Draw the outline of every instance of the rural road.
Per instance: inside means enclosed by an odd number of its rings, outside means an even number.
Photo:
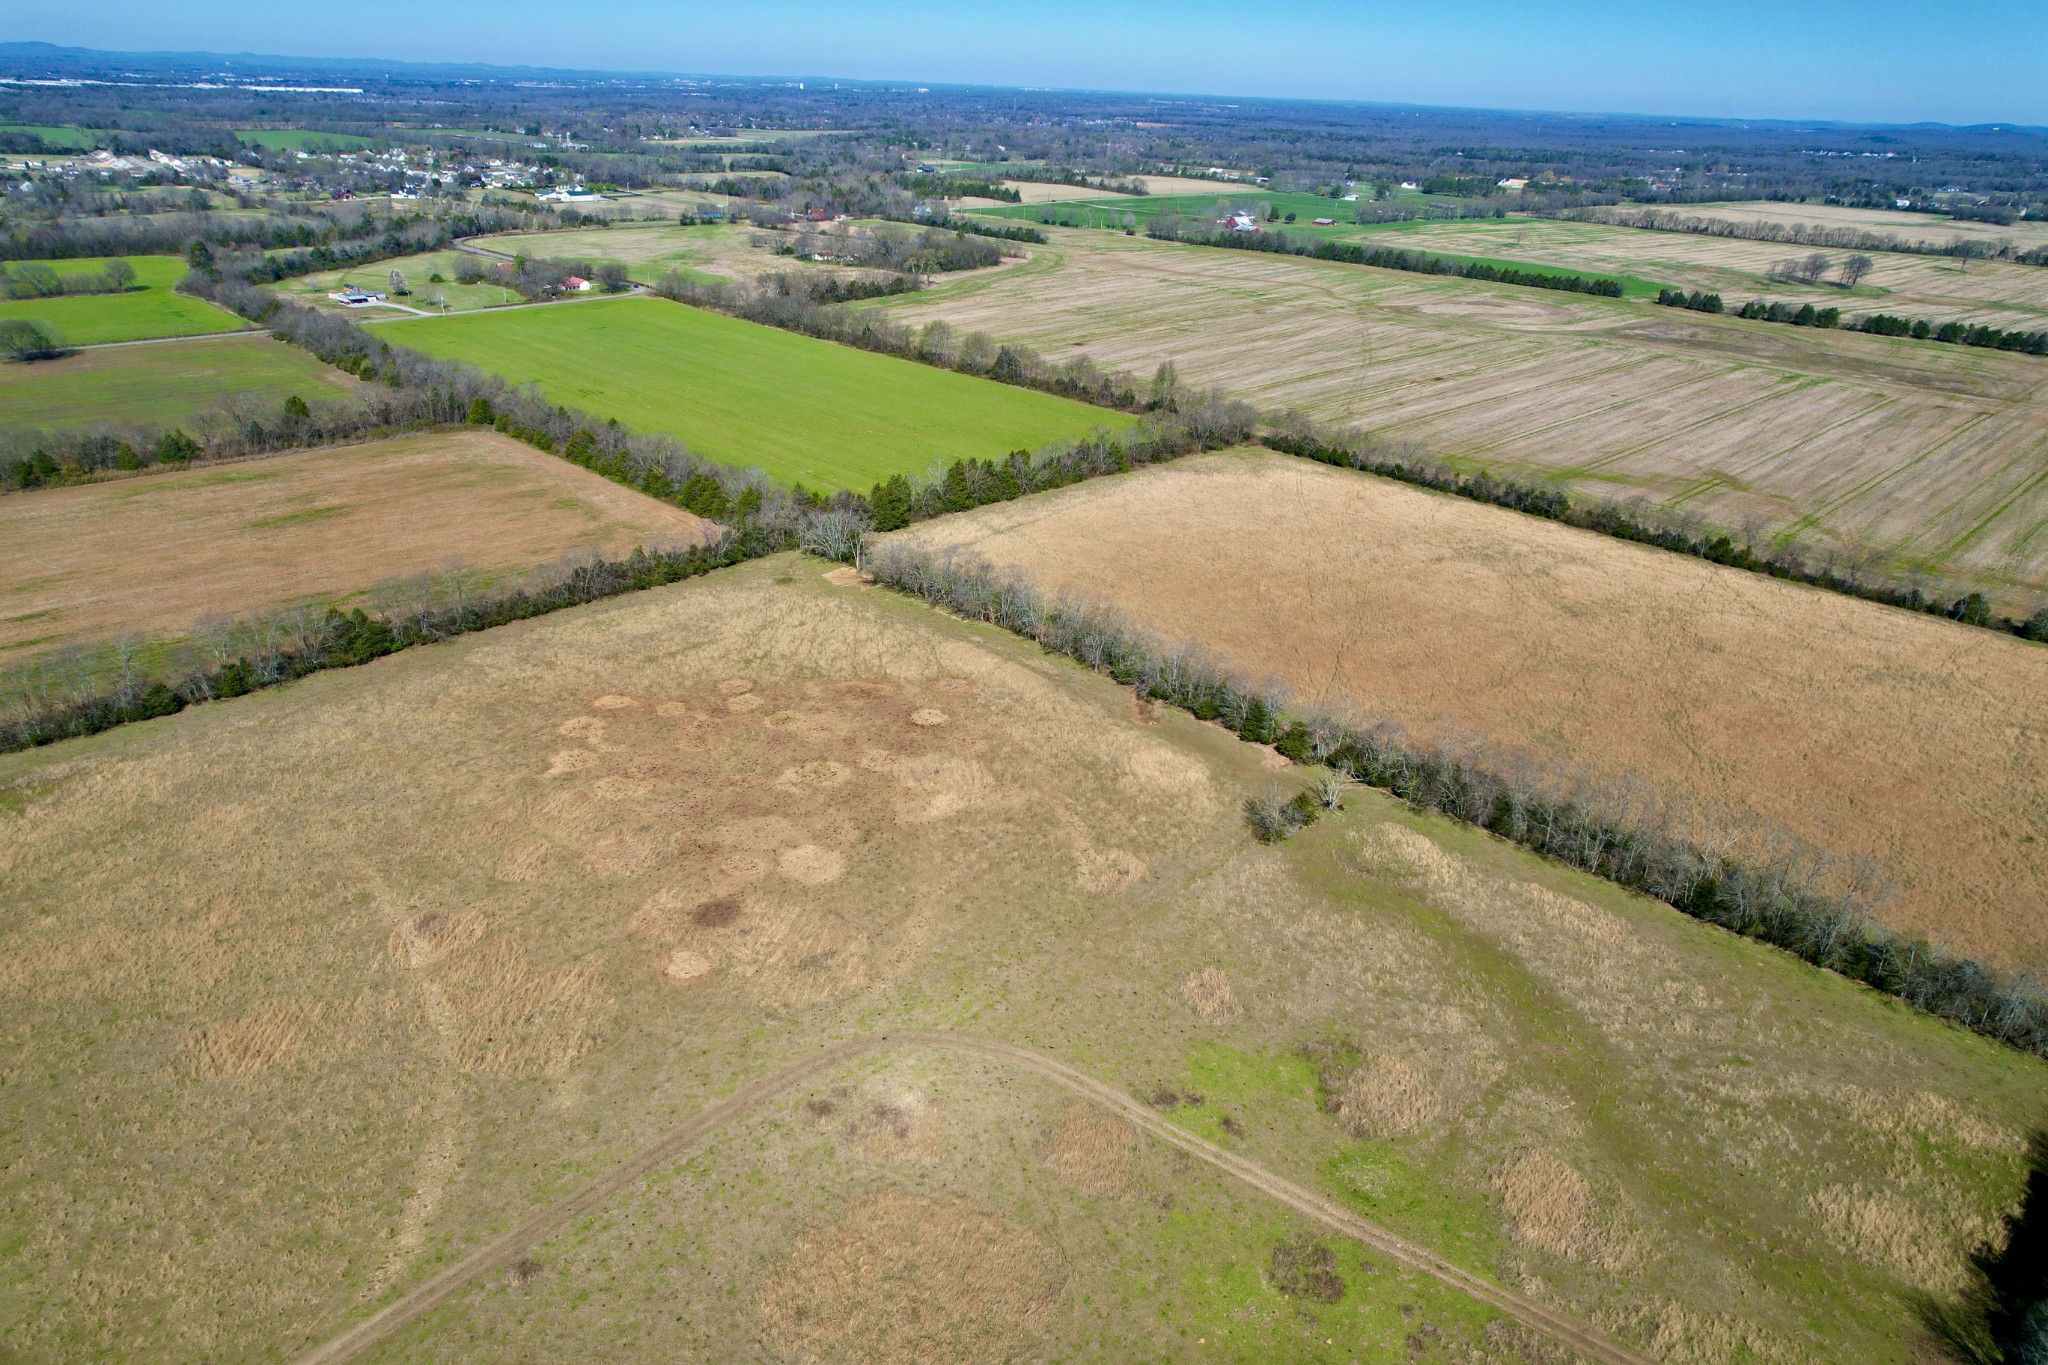
[[[752,1082],[560,1200],[532,1211],[506,1232],[369,1317],[300,1356],[300,1365],[332,1365],[352,1359],[396,1330],[440,1306],[478,1278],[506,1266],[565,1223],[593,1209],[734,1121],[803,1082],[859,1057],[891,1048],[922,1048],[1003,1062],[1051,1081],[1398,1264],[1429,1275],[1601,1365],[1650,1365],[1646,1359],[1572,1318],[1461,1269],[1420,1246],[1259,1165],[1173,1125],[1129,1095],[1045,1055],[1015,1045],[951,1033],[902,1030],[839,1043]]]

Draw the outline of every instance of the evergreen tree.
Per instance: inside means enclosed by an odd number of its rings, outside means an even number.
[[[911,519],[911,491],[907,479],[899,474],[876,484],[870,498],[870,503],[876,531],[892,531],[908,525]]]
[[[942,498],[943,511],[951,512],[965,511],[976,504],[964,462],[956,459],[948,469],[944,480]]]

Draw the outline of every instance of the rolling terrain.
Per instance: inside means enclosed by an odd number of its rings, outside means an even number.
[[[1276,774],[1270,754],[1027,647],[788,555],[0,761],[0,979],[12,1004],[3,1042],[11,1123],[0,1134],[0,1339],[29,1358],[470,1360],[618,1355],[875,1358],[910,1324],[931,1354],[1553,1362],[1564,1340],[1619,1343],[1593,1359],[1906,1360],[1916,1348],[1910,1294],[1955,1292],[1965,1250],[2014,1198],[2043,1067],[1773,953],[1370,793],[1281,847],[1251,842],[1238,805]]]

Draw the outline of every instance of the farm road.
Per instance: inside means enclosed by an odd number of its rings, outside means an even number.
[[[1420,1246],[1259,1165],[1173,1125],[1127,1094],[1045,1055],[1012,1044],[942,1032],[904,1030],[841,1042],[752,1082],[560,1200],[533,1211],[500,1236],[373,1315],[299,1357],[300,1365],[331,1365],[350,1360],[391,1333],[442,1304],[479,1277],[506,1266],[561,1225],[593,1209],[733,1121],[804,1082],[853,1059],[890,1048],[925,1048],[1003,1062],[1051,1081],[1339,1233],[1412,1270],[1425,1273],[1601,1365],[1649,1365],[1648,1360],[1572,1318],[1465,1271]]]

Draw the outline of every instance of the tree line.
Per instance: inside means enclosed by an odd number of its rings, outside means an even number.
[[[957,199],[966,197],[987,198],[1009,203],[1021,203],[1021,192],[999,181],[921,173],[906,173],[898,177],[900,183],[913,194],[926,199]]]
[[[1600,277],[1551,273],[1433,255],[1429,253],[1316,238],[1290,238],[1285,231],[1263,232],[1212,231],[1187,228],[1176,219],[1168,220],[1155,218],[1146,228],[1149,236],[1205,246],[1294,255],[1414,273],[1444,276],[1609,297],[1621,297],[1624,289],[1619,281]]]
[[[1918,578],[1902,586],[1872,571],[1862,557],[1816,550],[1791,540],[1772,547],[1706,524],[1691,515],[1654,509],[1641,498],[1633,503],[1577,502],[1555,486],[1463,472],[1413,444],[1388,444],[1358,429],[1324,427],[1299,412],[1254,414],[1254,433],[1273,449],[1560,521],[1623,539],[1896,607],[2008,633],[2030,641],[2048,641],[2048,606],[2020,619],[1995,612],[1981,590],[1952,591]],[[1163,363],[1148,393],[1125,375],[1104,372],[1085,356],[1054,364],[1027,347],[1000,343],[980,332],[959,335],[941,319],[917,330],[861,311],[824,307],[797,282],[705,286],[675,277],[664,280],[658,294],[809,335],[1055,393],[1126,411],[1174,411],[1181,402],[1173,365]],[[1210,394],[1199,402],[1216,411],[1229,400]]]
[[[1275,687],[1250,684],[1196,643],[1171,643],[1099,605],[1043,593],[1017,573],[999,573],[969,557],[892,544],[863,554],[864,568],[879,582],[973,620],[1000,626],[1151,697],[1223,725],[1251,742],[1270,743],[1294,762],[1314,765],[1486,830],[1544,856],[1664,902],[1696,919],[1766,943],[2016,1049],[2048,1057],[2048,1000],[1979,962],[1892,932],[1867,918],[1880,890],[1865,869],[1846,878],[1829,876],[1831,859],[1784,839],[1760,858],[1692,841],[1659,804],[1578,786],[1562,773],[1538,773],[1487,750],[1414,740],[1392,719],[1289,714],[1288,698]],[[1335,798],[1313,789],[1291,803],[1256,796],[1246,810],[1256,834],[1273,839],[1306,822]]]
[[[1848,329],[1883,336],[1900,337],[2037,355],[2048,355],[2048,329],[2031,333],[1957,321],[1937,323],[1885,314],[1870,314],[1850,323]],[[1755,299],[1741,306],[1735,317],[1806,327],[1831,329],[1843,326],[1842,310],[1833,306],[1817,308],[1810,303],[1796,305]],[[1719,293],[1662,289],[1656,301],[1659,305],[1717,314],[1724,312],[1724,301]]]
[[[239,622],[202,622],[202,648],[213,657],[173,678],[156,678],[141,667],[136,643],[116,640],[95,660],[16,670],[0,693],[0,752],[10,752],[101,732],[122,724],[177,713],[192,704],[234,697],[330,669],[354,666],[420,644],[431,643],[636,590],[672,583],[802,544],[800,521],[755,521],[701,545],[638,548],[622,559],[591,558],[531,574],[502,591],[471,593],[451,603],[417,605],[380,612],[301,606]]]
[[[1577,502],[1554,486],[1502,478],[1485,471],[1469,475],[1447,462],[1432,459],[1420,445],[1387,443],[1359,429],[1326,427],[1299,413],[1269,414],[1262,440],[1273,449],[1344,468],[1350,468],[1571,525],[1726,566],[1819,587],[1895,607],[2001,631],[2034,642],[2048,641],[2048,606],[2020,620],[1993,612],[1983,592],[1972,590],[1950,597],[1915,582],[1905,587],[1864,571],[1856,563],[1791,542],[1760,545],[1752,533],[1740,539],[1687,515],[1658,511],[1641,499],[1631,505],[1600,501]]]
[[[0,261],[0,296],[10,300],[57,297],[69,295],[95,295],[125,292],[134,285],[135,270],[126,259],[109,260],[99,272],[60,274],[48,265],[38,262],[23,262],[10,269]]]
[[[1700,217],[1652,209],[1632,210],[1597,207],[1562,211],[1552,215],[1563,219],[1649,230],[1844,249],[1953,257],[1997,259],[2032,265],[2048,265],[2048,247],[2021,250],[2009,242],[1995,242],[1957,235],[1944,244],[1851,228]]]

